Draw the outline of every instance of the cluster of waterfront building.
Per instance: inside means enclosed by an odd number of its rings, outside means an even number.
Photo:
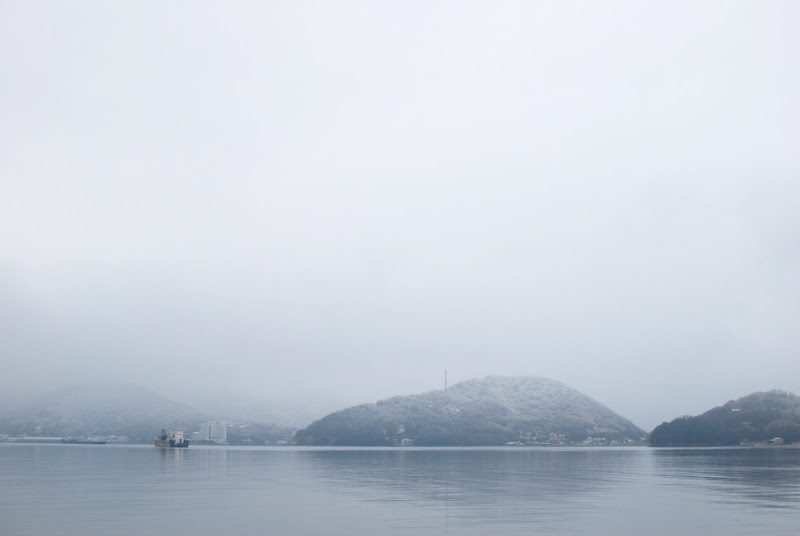
[[[228,426],[226,423],[217,421],[210,421],[201,424],[198,431],[192,432],[190,438],[193,443],[206,444],[204,443],[221,444],[227,444],[227,432]]]
[[[646,437],[639,440],[627,439],[623,440],[609,439],[605,437],[587,437],[583,440],[579,441],[569,441],[565,434],[551,433],[544,437],[532,436],[528,434],[523,435],[518,441],[511,441],[504,444],[507,446],[592,446],[596,447],[611,446],[634,446],[647,444]]]
[[[643,437],[638,440],[628,439],[620,440],[603,437],[587,437],[583,440],[577,441],[570,441],[565,434],[551,433],[542,436],[531,433],[522,433],[519,440],[509,441],[503,445],[511,447],[533,446],[562,447],[570,446],[575,447],[636,446],[647,445],[647,439]],[[414,446],[414,440],[404,436],[405,432],[405,426],[401,424],[397,429],[397,435],[393,441],[394,446],[401,447],[409,447]]]
[[[102,444],[111,443],[124,444],[129,443],[129,437],[125,435],[94,435],[73,437],[32,435],[16,436],[5,434],[0,434],[0,442],[20,442],[31,443]],[[190,437],[192,441],[198,444],[227,444],[228,423],[216,421],[209,421],[200,424],[198,430],[191,433]]]
[[[779,446],[785,444],[784,438],[780,437],[775,437],[768,440],[754,441],[748,440],[744,440],[740,441],[740,446]]]

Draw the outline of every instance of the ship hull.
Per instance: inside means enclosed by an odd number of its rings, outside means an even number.
[[[171,439],[164,440],[160,439],[156,439],[154,442],[155,447],[160,448],[188,448],[189,444],[189,441],[177,442]]]

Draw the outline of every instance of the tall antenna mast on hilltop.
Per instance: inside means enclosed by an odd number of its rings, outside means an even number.
[[[445,370],[444,373],[444,389],[447,390],[447,370]]]

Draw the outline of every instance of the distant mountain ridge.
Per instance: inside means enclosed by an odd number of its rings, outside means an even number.
[[[726,446],[737,445],[744,441],[764,441],[778,437],[787,442],[800,442],[800,396],[787,392],[774,390],[765,392],[756,392],[712,409],[698,416],[684,416],[662,424],[655,428],[650,435],[651,446]]]
[[[175,401],[148,388],[129,383],[104,381],[77,384],[34,397],[23,403],[18,403],[11,407],[0,408],[0,433],[16,437],[69,437],[110,436],[125,437],[130,443],[150,443],[162,428],[185,431],[188,435],[199,429],[200,423],[211,420],[220,420],[219,413],[205,412]],[[226,420],[228,426],[227,440],[229,444],[259,445],[290,441],[295,428],[245,416],[230,415]]]
[[[612,440],[637,440],[645,436],[645,432],[629,421],[598,402],[560,382],[538,377],[512,377],[491,376],[458,383],[448,389],[413,395],[393,397],[376,403],[354,406],[331,414],[298,431],[295,438],[299,445],[392,445],[396,444],[473,446],[480,445],[501,445],[509,442],[542,440],[552,434],[564,436],[567,441],[581,441],[588,437],[602,437]]]
[[[172,429],[188,429],[208,418],[204,414],[186,405],[174,401],[152,390],[138,385],[122,382],[92,382],[70,386],[39,396],[19,407],[0,414],[0,432],[12,435],[61,436],[114,435],[129,436],[132,441],[149,441],[161,427]]]

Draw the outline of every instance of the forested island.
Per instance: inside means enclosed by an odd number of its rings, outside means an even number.
[[[650,435],[650,445],[655,446],[722,446],[745,445],[761,442],[786,443],[800,441],[800,397],[791,393],[774,390],[766,392],[757,392],[714,408],[698,416],[684,416],[662,424],[655,428]]]

